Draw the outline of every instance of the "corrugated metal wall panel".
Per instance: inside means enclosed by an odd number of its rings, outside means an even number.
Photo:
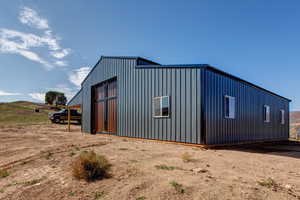
[[[285,109],[285,119],[289,120],[289,102],[282,98],[273,95],[261,90],[245,84],[241,82],[219,74],[209,70],[201,69],[204,71],[202,80],[202,84],[205,88],[202,94],[202,98],[205,103],[205,116],[206,144],[219,144],[252,141],[257,141],[273,139],[287,139],[289,136],[289,122],[282,125],[280,123],[280,109]],[[236,115],[235,119],[226,119],[224,113],[224,96],[226,95],[232,96],[236,98]],[[271,106],[271,122],[266,124],[263,120],[263,107],[265,104]]]
[[[200,92],[200,68],[182,68],[178,67],[166,68],[136,68],[136,59],[124,59],[104,58],[89,76],[83,84],[83,112],[82,129],[87,132],[92,132],[91,115],[91,87],[103,81],[116,77],[118,81],[118,97],[117,101],[118,119],[117,135],[124,136],[154,139],[183,142],[196,143],[201,144],[200,135],[201,130],[200,117],[201,113]],[[171,112],[170,118],[162,118],[156,119],[152,117],[152,98],[156,96],[170,96]]]

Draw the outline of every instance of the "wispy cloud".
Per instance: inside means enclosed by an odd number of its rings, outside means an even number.
[[[77,88],[80,88],[81,86],[82,81],[83,81],[90,71],[91,69],[91,67],[81,67],[81,68],[74,70],[70,73],[68,78],[70,82],[74,84]]]
[[[45,18],[40,17],[36,11],[28,7],[23,7],[19,15],[19,21],[20,19],[21,23],[26,24],[35,28],[42,29],[49,29],[48,20],[44,19]]]
[[[20,93],[16,93],[8,92],[0,90],[0,96],[18,96],[23,94]]]
[[[56,58],[61,59],[67,56],[68,54],[69,56],[70,50],[71,49],[64,49],[61,51],[51,52],[51,55]]]
[[[19,19],[21,23],[29,26],[43,31],[43,34],[39,35],[34,34],[30,33],[26,33],[14,30],[4,28],[0,29],[0,53],[9,53],[18,54],[30,60],[40,63],[48,69],[52,69],[56,66],[66,66],[68,62],[61,60],[70,54],[71,50],[67,48],[62,48],[59,43],[60,38],[53,35],[52,30],[48,23],[48,20],[39,16],[36,11],[28,7],[22,7],[19,15]],[[37,49],[42,47],[47,48],[47,55],[41,56],[41,52]]]
[[[63,61],[56,61],[55,64],[57,66],[67,66],[67,62]]]
[[[28,94],[32,99],[37,100],[40,102],[44,102],[45,100],[45,93],[30,93]]]

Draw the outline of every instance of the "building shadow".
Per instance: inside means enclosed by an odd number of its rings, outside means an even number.
[[[279,141],[275,142],[268,142],[249,144],[243,144],[239,145],[225,146],[214,147],[211,149],[222,150],[239,151],[251,153],[256,153],[274,155],[280,156],[291,157],[300,159],[300,142],[298,141]]]

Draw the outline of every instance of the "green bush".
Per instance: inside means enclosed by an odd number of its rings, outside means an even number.
[[[183,185],[178,183],[175,181],[171,181],[170,183],[171,187],[172,185],[174,189],[179,193],[183,194],[185,191],[183,188]]]

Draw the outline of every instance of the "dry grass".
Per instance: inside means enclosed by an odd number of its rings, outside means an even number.
[[[26,181],[19,184],[23,184],[27,186],[34,185],[39,183],[45,179],[46,179],[46,177],[42,177],[42,178],[30,180],[31,181]]]
[[[0,178],[3,178],[9,176],[9,174],[7,170],[1,170],[0,168]]]
[[[73,176],[78,179],[84,179],[88,181],[92,181],[94,180],[101,179],[109,177],[109,173],[111,165],[108,161],[105,156],[99,155],[98,155],[93,151],[85,151],[80,154],[72,164]]]
[[[277,185],[277,183],[271,178],[267,178],[267,179],[259,181],[258,182],[259,185],[269,188],[271,188]]]
[[[28,102],[22,102],[24,101],[20,102],[4,103],[0,104],[0,111],[1,115],[0,118],[0,125],[8,125],[23,124],[21,125],[28,124],[38,124],[45,123],[49,122],[48,115],[49,112],[52,112],[47,105],[39,104]],[[39,108],[41,111],[37,113],[33,111],[35,108]]]
[[[186,153],[184,153],[184,155],[183,153],[181,157],[183,161],[184,162],[192,162],[193,160],[192,156],[190,154]]]
[[[97,200],[102,198],[102,196],[103,198],[105,194],[102,190],[101,192],[94,192],[94,199]]]

